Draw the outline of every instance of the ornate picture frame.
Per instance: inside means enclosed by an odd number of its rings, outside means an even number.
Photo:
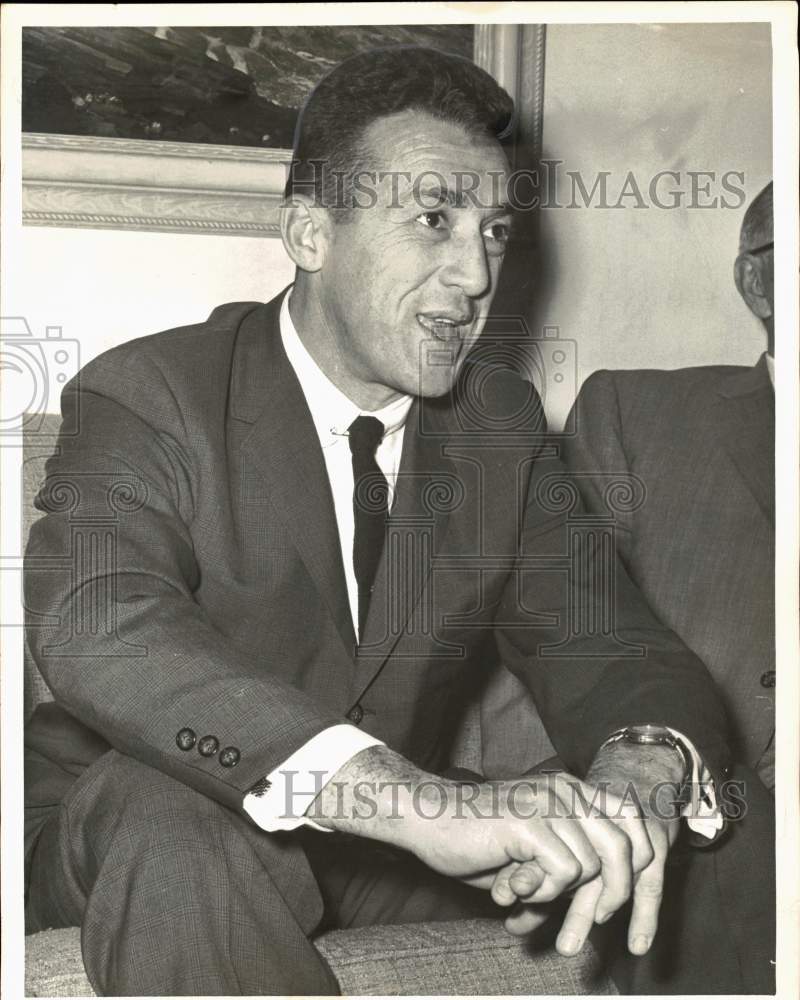
[[[100,138],[70,135],[22,133],[22,224],[38,226],[275,237],[279,234],[277,216],[291,152],[287,150],[121,138]],[[475,25],[474,60],[492,74],[514,98],[518,111],[518,141],[535,154],[540,150],[544,75],[545,25]]]

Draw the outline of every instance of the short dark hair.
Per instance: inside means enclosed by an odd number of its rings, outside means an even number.
[[[347,207],[351,190],[349,182],[353,175],[368,168],[363,134],[374,121],[408,110],[420,111],[459,126],[478,140],[511,141],[513,130],[514,103],[507,93],[489,74],[468,59],[427,47],[403,45],[369,50],[343,61],[322,79],[312,91],[300,113],[294,136],[293,157],[285,190],[286,198],[298,192],[314,198],[321,205]]]
[[[739,249],[741,253],[753,252],[773,242],[773,184],[771,180],[756,196],[746,210],[740,230],[740,240]]]

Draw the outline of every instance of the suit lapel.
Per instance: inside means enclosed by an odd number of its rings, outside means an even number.
[[[233,411],[235,416],[252,424],[252,429],[243,442],[242,449],[245,468],[257,470],[260,480],[259,487],[269,499],[330,611],[350,662],[355,643],[332,495],[319,440],[301,388],[282,346],[279,327],[281,297],[248,316],[240,332],[233,383]]]
[[[427,608],[419,602],[431,572],[433,558],[441,548],[449,523],[449,496],[453,490],[457,498],[456,467],[445,453],[450,431],[448,424],[449,404],[444,400],[416,400],[410,411],[406,425],[395,501],[389,518],[386,542],[376,574],[374,589],[362,639],[357,656],[358,669],[351,692],[351,701],[356,701],[373,682],[384,667],[404,632],[429,644],[431,623]],[[423,409],[426,428],[422,432]]]
[[[774,527],[774,426],[775,416],[774,395],[766,365],[766,356],[762,356],[758,364],[751,369],[725,378],[718,388],[718,404],[722,409],[724,418],[717,424],[723,429],[721,442],[767,519]]]

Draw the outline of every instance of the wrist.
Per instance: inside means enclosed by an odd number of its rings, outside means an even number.
[[[598,752],[588,772],[587,780],[593,782],[600,778],[613,784],[620,780],[642,782],[669,782],[680,785],[684,779],[684,762],[671,746],[651,746],[617,743],[604,745]]]
[[[419,814],[425,812],[423,803],[433,792],[433,784],[444,781],[424,771],[384,745],[364,749],[348,761],[322,789],[305,815],[324,828],[371,838],[409,849],[414,841],[414,830]]]
[[[694,770],[693,752],[686,744],[679,734],[664,725],[642,724],[620,729],[613,733],[600,748],[597,758],[601,765],[603,761],[614,761],[617,767],[626,766],[629,774],[642,780],[667,781],[677,782],[682,792],[692,778]],[[615,755],[612,751],[616,748],[623,752]],[[626,748],[633,750],[629,755],[624,753]]]
[[[620,799],[622,803],[616,809],[632,810],[636,814],[669,823],[679,818],[684,780],[684,769],[682,761],[670,746],[648,746],[613,743],[600,748],[587,776],[587,781],[597,787],[601,787]]]

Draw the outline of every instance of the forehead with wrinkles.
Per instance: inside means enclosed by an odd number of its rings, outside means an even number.
[[[377,188],[392,192],[395,204],[415,198],[423,209],[445,202],[457,208],[478,204],[486,209],[503,207],[507,202],[508,163],[500,143],[488,137],[476,137],[458,125],[419,111],[405,111],[375,121],[365,130],[363,138],[364,168],[381,175]]]

